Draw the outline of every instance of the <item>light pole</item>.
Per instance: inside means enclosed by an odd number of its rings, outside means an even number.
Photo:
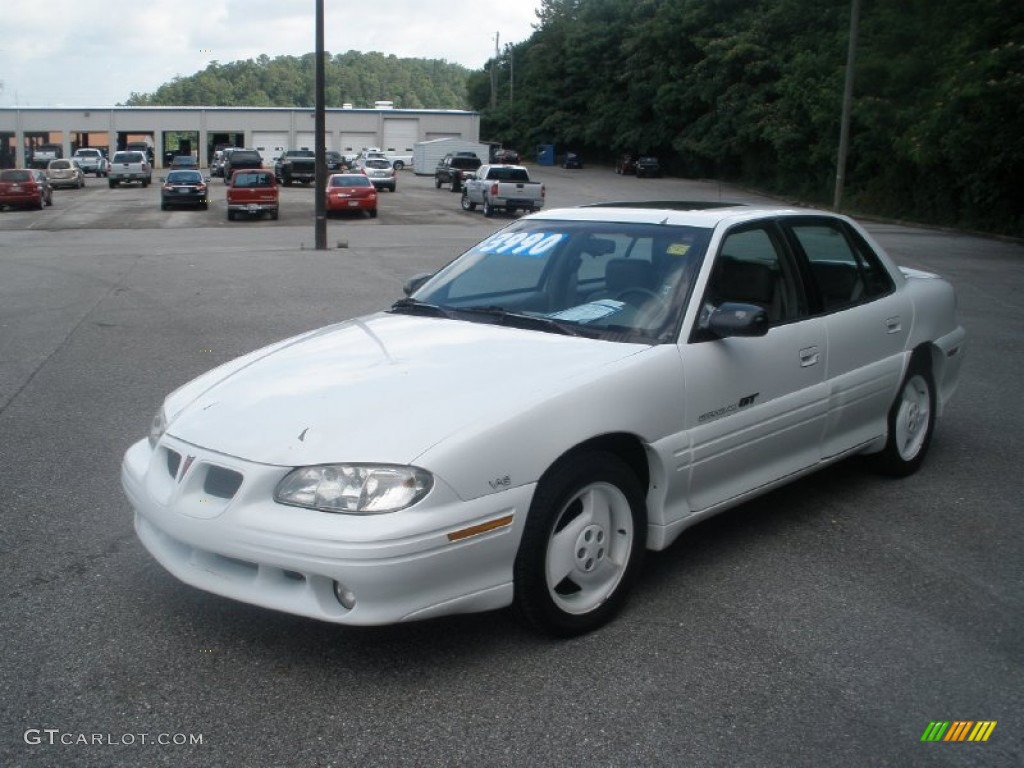
[[[326,185],[325,96],[324,35],[324,0],[316,0],[316,13],[315,91],[315,250],[327,250],[327,228],[325,195]]]
[[[844,90],[841,116],[840,137],[837,162],[833,209],[838,211],[841,207],[849,140],[849,126],[852,101],[857,38],[858,33],[860,0],[852,0],[851,7],[851,16]]]

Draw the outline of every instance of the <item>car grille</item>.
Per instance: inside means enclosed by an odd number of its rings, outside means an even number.
[[[241,484],[243,477],[239,472],[215,466],[208,466],[204,486],[204,492],[212,496],[225,499],[232,499]]]
[[[205,472],[203,479],[203,492],[212,497],[228,500],[234,497],[241,485],[244,478],[240,472],[208,463],[204,461],[197,464],[197,471]],[[182,463],[182,454],[172,449],[166,448],[166,468],[171,478],[180,481],[185,478],[178,478]],[[190,467],[186,466],[185,471]]]

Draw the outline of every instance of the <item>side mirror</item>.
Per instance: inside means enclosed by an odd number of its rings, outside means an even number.
[[[763,336],[769,331],[769,323],[767,313],[762,307],[756,305],[736,302],[726,302],[715,309],[709,318],[707,330],[717,338],[740,337],[752,337]]]
[[[433,273],[419,273],[411,278],[404,284],[403,291],[406,296],[409,296],[416,291],[432,277],[433,277]]]

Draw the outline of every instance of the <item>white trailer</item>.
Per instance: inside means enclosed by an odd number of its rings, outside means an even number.
[[[477,155],[484,164],[488,163],[490,158],[490,145],[456,138],[441,138],[417,143],[414,149],[414,168],[416,175],[433,175],[438,164],[447,154],[459,152],[471,152]]]

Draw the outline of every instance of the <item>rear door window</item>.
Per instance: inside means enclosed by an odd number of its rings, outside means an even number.
[[[813,281],[820,298],[822,311],[827,313],[865,302],[890,293],[894,287],[890,276],[868,244],[854,232],[837,220],[810,218],[784,222],[786,227],[806,257]]]

